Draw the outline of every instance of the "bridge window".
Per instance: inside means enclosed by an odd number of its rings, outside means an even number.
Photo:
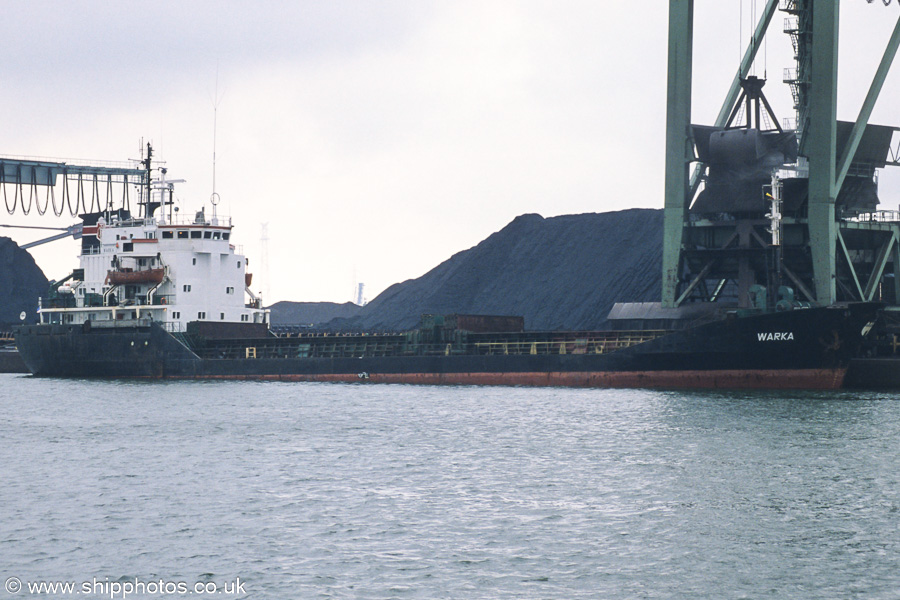
[[[173,236],[173,232],[171,231],[164,230],[162,233],[162,238],[165,239],[171,239],[175,236]]]
[[[229,240],[230,236],[230,233],[228,232],[223,232],[222,235],[222,239],[225,240]]]
[[[202,235],[202,231],[196,230],[198,231],[191,231],[190,234],[191,239],[201,239]]]
[[[212,232],[210,231],[205,231],[204,234],[204,239],[211,239],[212,237]]]
[[[178,230],[177,233],[177,238],[180,239],[189,239],[189,232],[186,230]]]

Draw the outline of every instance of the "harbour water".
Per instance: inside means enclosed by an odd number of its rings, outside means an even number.
[[[900,598],[900,402],[893,392],[688,392],[319,384],[65,381],[0,375],[3,420],[0,426],[0,579],[7,583],[1,597],[63,598],[77,595],[30,591],[37,582],[69,582],[94,586],[77,597],[187,597],[191,593],[126,592],[126,584],[183,582],[225,598],[867,598]]]

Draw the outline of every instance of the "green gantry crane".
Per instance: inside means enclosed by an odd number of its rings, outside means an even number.
[[[891,141],[898,128],[867,123],[900,42],[900,17],[855,122],[840,122],[836,115],[839,16],[840,0],[768,0],[715,123],[709,127],[691,124],[691,101],[694,0],[670,0],[662,307],[671,309],[693,302],[719,302],[740,308],[775,308],[779,302],[829,305],[845,301],[878,300],[900,305],[900,212],[878,211],[876,170],[889,165],[900,166]],[[785,69],[783,81],[791,87],[797,122],[789,129],[780,127],[761,89],[765,82],[749,75],[751,66],[777,10],[785,12],[784,30],[792,39],[797,67]]]

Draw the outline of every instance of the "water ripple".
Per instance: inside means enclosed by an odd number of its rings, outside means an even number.
[[[240,576],[252,598],[895,598],[900,585],[900,474],[897,470],[900,406],[890,394],[804,393],[688,393],[611,390],[335,385],[262,383],[146,383],[42,380],[4,375],[0,394],[5,420],[0,427],[0,460],[6,476],[0,500],[0,565],[22,580],[181,580],[223,583]]]

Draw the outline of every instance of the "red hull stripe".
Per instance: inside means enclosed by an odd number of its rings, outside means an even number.
[[[798,369],[794,370],[723,370],[689,371],[611,372],[452,373],[407,373],[385,374],[374,373],[344,374],[207,375],[184,377],[190,379],[259,380],[313,382],[351,382],[438,385],[501,385],[612,388],[712,388],[733,389],[748,388],[771,389],[839,389],[842,385],[846,369]]]

